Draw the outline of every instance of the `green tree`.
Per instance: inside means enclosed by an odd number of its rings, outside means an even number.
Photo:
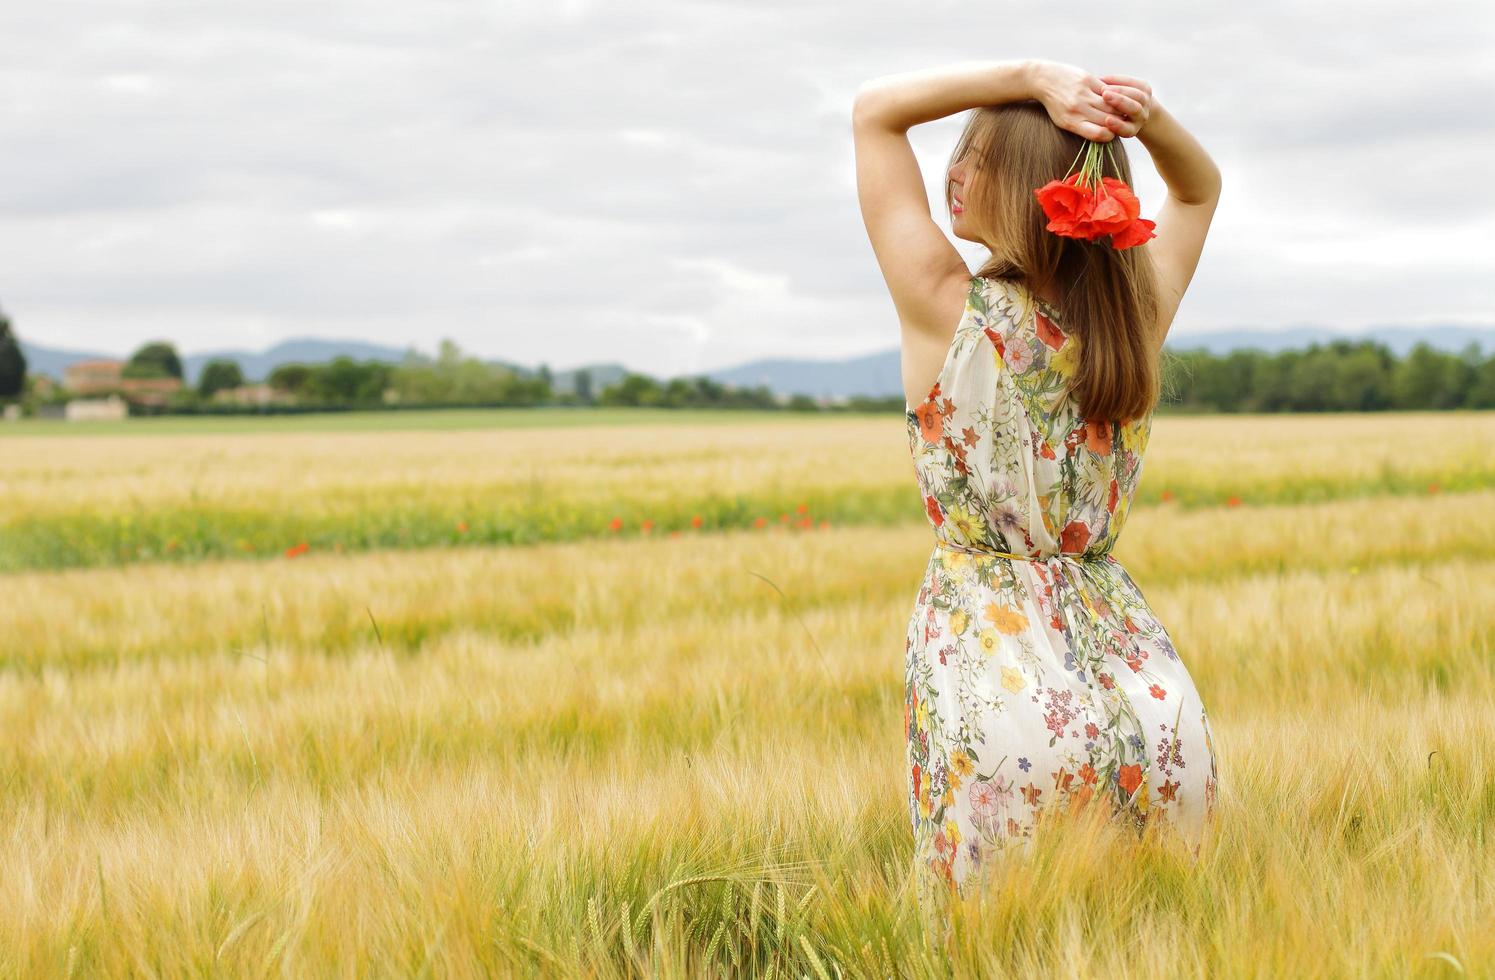
[[[26,360],[13,331],[10,319],[0,311],[0,398],[14,398],[20,395],[25,388],[26,368]]]
[[[245,383],[239,363],[230,359],[213,359],[204,365],[199,381],[198,389],[204,397],[210,397],[217,391],[239,387]]]
[[[1395,361],[1389,350],[1383,345],[1373,342],[1354,344],[1336,341],[1337,367],[1332,385],[1330,400],[1333,409],[1353,411],[1373,411],[1388,408],[1391,403],[1391,378]]]
[[[273,388],[297,394],[307,394],[314,369],[309,365],[297,363],[284,363],[273,368],[267,379],[267,383]]]
[[[591,371],[587,369],[581,369],[576,372],[574,383],[574,390],[577,397],[582,403],[590,403],[593,399],[593,383]]]
[[[183,371],[180,359],[173,345],[166,341],[155,341],[143,345],[132,354],[121,373],[124,378],[160,378],[173,377],[179,379],[183,378]]]
[[[392,368],[389,381],[403,403],[429,403],[499,405],[531,404],[544,399],[548,393],[548,383],[539,378],[523,378],[509,369],[487,363],[476,357],[465,355],[454,341],[445,338],[439,343],[437,356],[434,360],[413,349],[407,351],[401,362]]]
[[[662,400],[662,394],[658,381],[646,375],[629,372],[619,381],[604,388],[598,400],[601,406],[658,406]]]
[[[1472,340],[1462,351],[1461,358],[1464,362],[1469,376],[1469,382],[1465,397],[1464,407],[1474,409],[1495,408],[1495,351],[1488,357],[1483,357],[1479,345]]]
[[[1392,388],[1395,407],[1410,409],[1445,409],[1460,406],[1464,400],[1463,386],[1466,382],[1457,359],[1437,351],[1424,341],[1418,342],[1393,373]]]
[[[380,400],[388,379],[390,365],[377,361],[358,362],[349,356],[343,355],[335,358],[327,364],[314,368],[309,383],[309,389],[314,396],[333,403],[362,403]]]

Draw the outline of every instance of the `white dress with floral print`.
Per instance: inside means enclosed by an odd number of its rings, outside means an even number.
[[[1015,280],[972,277],[967,305],[936,383],[924,401],[905,413],[915,472],[936,541],[907,627],[905,725],[910,816],[921,888],[963,895],[967,879],[1005,849],[1028,842],[1039,810],[1096,803],[1136,826],[1166,822],[1197,848],[1213,817],[1216,787],[1214,747],[1206,710],[1173,642],[1122,565],[1111,554],[1138,485],[1152,415],[1125,423],[1089,423],[1063,388],[1077,367],[1079,339],[1065,333],[1059,313]]]

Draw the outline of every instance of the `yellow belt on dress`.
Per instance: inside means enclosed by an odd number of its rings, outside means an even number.
[[[936,548],[979,556],[1027,561],[1041,561],[1046,562],[1058,559],[1062,559],[1085,563],[1105,562],[1110,558],[1109,553],[1088,556],[1083,553],[1058,552],[1048,555],[1025,555],[988,549],[968,547],[936,538]]]

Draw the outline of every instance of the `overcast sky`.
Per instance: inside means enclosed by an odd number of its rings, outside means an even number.
[[[0,304],[28,342],[125,354],[147,339],[171,339],[184,354],[306,336],[358,338],[433,351],[442,336],[479,355],[562,369],[607,360],[661,376],[734,365],[758,357],[847,357],[896,347],[899,329],[857,211],[849,120],[853,92],[867,77],[964,60],[1039,57],[1150,80],[1156,97],[1202,142],[1223,170],[1225,191],[1197,274],[1175,322],[1175,337],[1221,328],[1319,323],[1356,331],[1378,324],[1495,323],[1495,18],[1488,3],[1024,4],[1007,3],[561,2],[55,0],[4,5],[0,101]],[[963,114],[910,131],[934,202]],[[1155,214],[1163,188],[1140,143],[1126,139],[1145,216]],[[973,268],[984,250],[957,242]]]

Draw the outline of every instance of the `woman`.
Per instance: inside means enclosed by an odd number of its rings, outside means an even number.
[[[874,79],[859,90],[853,111],[857,177],[863,219],[901,324],[907,435],[925,508],[936,539],[907,629],[905,711],[909,801],[921,895],[966,895],[966,879],[1003,850],[1027,844],[1040,813],[1098,806],[1128,825],[1180,833],[1196,853],[1215,810],[1216,765],[1207,711],[1166,630],[1112,551],[1135,495],[1158,394],[1162,343],[1198,260],[1222,185],[1219,170],[1198,143],[1154,100],[1146,82],[1041,60],[965,64]],[[1141,245],[1063,236],[1052,229],[1035,190],[1066,176],[1092,141],[1105,144],[1106,175],[1131,185],[1129,163],[1118,137],[1137,137],[1169,187],[1150,239]],[[922,179],[906,135],[911,126],[973,108],[947,173],[945,195],[956,237],[986,246],[992,254],[975,277],[931,217]]]

